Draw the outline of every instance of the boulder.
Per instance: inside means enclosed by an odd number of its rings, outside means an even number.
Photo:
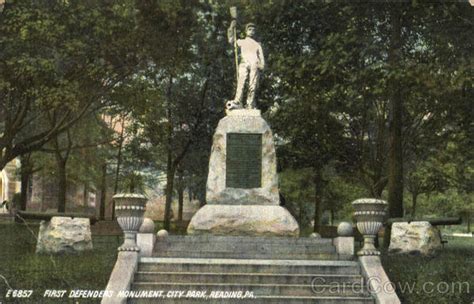
[[[432,226],[429,222],[423,221],[417,222],[397,222],[392,225],[391,233],[391,237],[389,249],[389,253],[394,254],[411,254],[429,256],[433,255],[442,247],[440,234],[438,229]]]
[[[36,249],[36,253],[56,254],[65,253],[74,253],[93,249],[91,234],[90,223],[88,218],[53,217],[52,217],[50,221],[41,221]]]
[[[279,206],[257,205],[244,205],[240,206],[224,205],[206,205],[198,211],[191,221],[187,230],[188,234],[238,235],[267,236],[276,236],[299,237],[299,227],[297,222],[285,208]]]

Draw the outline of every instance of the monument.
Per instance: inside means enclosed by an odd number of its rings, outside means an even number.
[[[256,109],[255,96],[260,72],[264,67],[264,61],[263,52],[260,44],[253,39],[255,32],[255,26],[252,22],[246,26],[246,38],[237,40],[235,32],[236,23],[234,19],[228,31],[229,42],[235,46],[236,54],[240,48],[240,65],[237,61],[237,82],[235,98],[225,104],[227,116],[220,120],[214,135],[210,159],[206,193],[207,204],[198,211],[192,218],[187,230],[188,234],[237,235],[272,236],[290,236],[297,237],[299,233],[299,227],[295,219],[285,208],[280,206],[278,183],[278,176],[276,170],[276,155],[272,132],[268,124],[261,116],[260,110]],[[242,108],[242,98],[245,85],[248,81],[246,109]]]
[[[229,302],[231,297],[216,297],[215,292],[235,295],[244,302],[273,303],[303,302],[308,303],[400,303],[396,293],[383,287],[393,286],[383,268],[373,241],[382,223],[386,203],[380,200],[366,199],[355,201],[357,225],[365,240],[364,248],[358,253],[360,262],[354,261],[354,241],[352,223],[341,223],[338,227],[338,236],[333,239],[317,237],[299,238],[299,228],[296,221],[284,207],[280,206],[276,154],[272,131],[256,106],[255,101],[258,79],[264,66],[263,52],[259,43],[254,39],[255,24],[247,24],[245,39],[237,39],[235,19],[228,30],[229,42],[234,45],[236,56],[237,85],[234,99],[226,102],[226,116],[220,120],[214,134],[209,166],[206,194],[207,203],[192,218],[187,231],[191,236],[173,235],[164,230],[158,231],[155,243],[153,224],[139,229],[135,223],[141,223],[139,217],[143,217],[143,203],[118,203],[123,230],[128,240],[121,248],[106,291],[116,295],[123,291],[129,292],[125,297],[104,298],[101,303],[183,302],[189,301],[205,302],[207,298],[213,302]],[[340,286],[358,286],[357,290],[337,289],[332,291],[327,289],[333,282]],[[161,292],[146,299],[140,296],[155,291]],[[242,105],[244,90],[247,85],[246,107]],[[137,245],[132,241],[138,230]],[[242,297],[237,295],[243,291],[247,294]],[[236,20],[235,7],[231,12]]]

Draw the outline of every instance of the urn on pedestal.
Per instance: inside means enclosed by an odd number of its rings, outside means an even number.
[[[125,193],[121,194],[116,194],[113,198],[115,202],[115,210],[118,222],[124,233],[124,243],[117,249],[120,251],[140,251],[140,249],[137,245],[136,240],[136,235],[140,228],[143,222],[143,217],[147,200],[145,196],[141,194],[129,193]]]
[[[377,236],[378,232],[382,226],[386,214],[387,202],[383,200],[370,198],[364,198],[353,201],[352,204],[355,210],[354,217],[357,223],[357,227],[364,238],[364,245],[362,249],[356,253],[360,256],[375,255],[380,255],[380,252],[375,248],[374,243],[375,239]]]

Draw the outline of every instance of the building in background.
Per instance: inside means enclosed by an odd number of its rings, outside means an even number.
[[[20,165],[19,161],[16,159],[8,163],[0,173],[0,202],[6,201],[11,202],[13,198],[14,194],[20,192],[20,183],[17,176],[16,172]],[[0,209],[0,213],[8,213],[6,206],[2,206]]]

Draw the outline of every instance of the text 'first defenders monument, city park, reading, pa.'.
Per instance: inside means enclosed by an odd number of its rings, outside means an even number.
[[[351,223],[341,223],[338,228],[338,236],[334,238],[321,238],[317,233],[303,239],[297,222],[284,206],[280,205],[277,169],[277,158],[272,130],[256,107],[256,93],[265,62],[261,44],[254,39],[257,25],[250,23],[245,26],[245,39],[236,39],[236,9],[231,9],[233,20],[228,31],[228,39],[236,54],[237,85],[234,99],[226,102],[226,116],[220,120],[214,135],[207,182],[206,203],[193,217],[184,236],[169,235],[164,229],[155,234],[153,221],[143,218],[147,198],[137,194],[120,194],[115,196],[117,219],[125,234],[124,244],[120,247],[118,257],[108,283],[102,303],[333,303],[400,303],[381,264],[379,254],[374,245],[374,239],[382,225],[386,210],[386,202],[374,199],[361,199],[353,202],[358,229],[364,238],[363,248],[355,255],[353,227]]]

